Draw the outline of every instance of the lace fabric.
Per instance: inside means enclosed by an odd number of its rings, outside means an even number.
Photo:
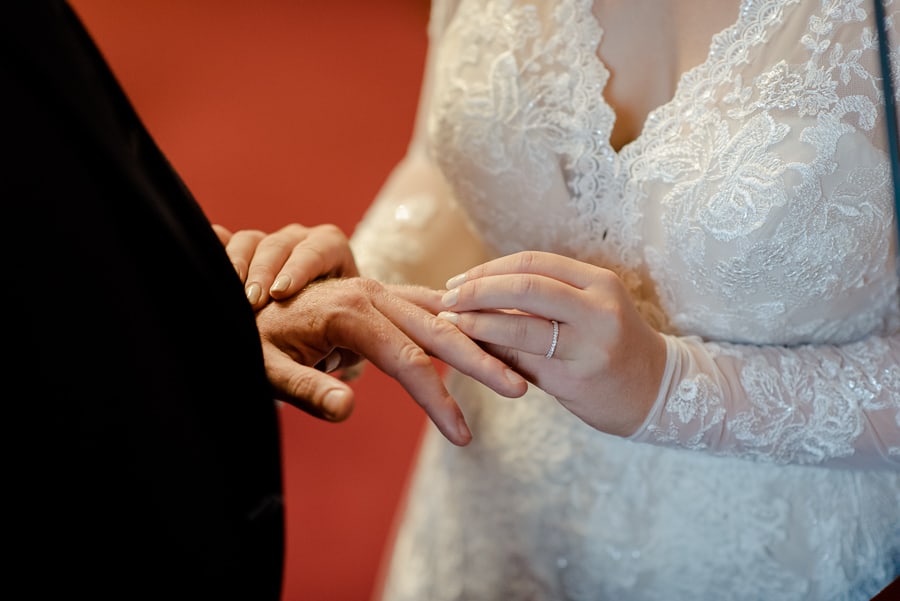
[[[706,62],[683,75],[673,98],[650,114],[639,137],[617,152],[608,143],[616,115],[602,97],[609,74],[596,52],[604,32],[588,0],[536,2],[517,0],[435,1],[426,85],[410,159],[398,169],[352,238],[363,272],[390,280],[441,282],[483,257],[535,248],[564,254],[618,271],[646,319],[667,335],[668,365],[655,409],[630,441],[592,431],[536,388],[516,401],[504,400],[457,374],[450,377],[476,439],[470,447],[457,450],[430,433],[419,462],[387,589],[387,599],[703,599],[711,591],[728,590],[731,599],[866,599],[897,574],[900,516],[900,281],[875,32],[868,3],[858,0],[744,0],[735,23],[714,37]],[[887,7],[895,35],[898,9],[894,0]],[[900,65],[900,47],[892,41],[893,65]]]

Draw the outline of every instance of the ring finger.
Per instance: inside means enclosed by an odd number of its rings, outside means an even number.
[[[527,353],[552,358],[564,358],[562,342],[569,330],[568,325],[555,320],[514,312],[495,312],[442,312],[439,316],[456,324],[459,329],[473,339],[492,344],[514,348]]]

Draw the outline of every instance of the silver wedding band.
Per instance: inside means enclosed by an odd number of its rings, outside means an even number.
[[[552,327],[552,337],[549,348],[544,356],[547,358],[552,358],[556,350],[558,342],[559,336],[559,323],[555,320],[550,320]]]

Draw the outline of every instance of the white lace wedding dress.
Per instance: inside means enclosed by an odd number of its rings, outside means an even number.
[[[668,336],[668,366],[658,402],[646,423],[629,441],[596,432],[536,388],[520,399],[504,399],[451,369],[447,383],[465,412],[475,440],[457,449],[428,427],[400,527],[384,595],[387,600],[693,600],[868,599],[896,576],[900,559],[900,279],[877,45],[870,3],[858,0],[743,0],[736,22],[715,37],[706,62],[682,76],[673,99],[650,114],[639,137],[616,153],[608,142],[615,116],[602,95],[609,74],[596,53],[603,31],[588,0],[434,0],[429,31],[431,45],[419,121],[409,155],[396,169],[351,239],[363,273],[382,279],[442,286],[446,279],[483,259],[529,248],[556,252],[616,270],[622,276],[645,317]],[[900,49],[893,41],[894,77],[900,82]],[[896,35],[899,2],[887,4]]]

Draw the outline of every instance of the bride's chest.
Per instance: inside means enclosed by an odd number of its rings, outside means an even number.
[[[859,86],[873,79],[859,62],[868,52],[856,14],[815,14],[815,6],[787,0],[744,1],[739,21],[714,39],[705,62],[679,78],[676,90],[644,120],[638,139],[618,150],[609,138],[622,113],[607,101],[614,74],[597,54],[604,35],[592,1],[528,2],[512,0],[462,0],[438,47],[436,86],[429,127],[434,154],[479,233],[500,253],[528,248],[550,250],[598,263],[648,269],[661,300],[673,312],[705,302],[704,324],[687,324],[699,330],[716,310],[723,315],[721,331],[731,334],[735,323],[787,323],[799,309],[840,298],[845,310],[850,287],[873,297],[873,281],[883,304],[897,277],[887,259],[891,217],[886,191],[886,163],[856,114],[876,115],[876,97],[855,96],[853,106],[838,101],[837,86]],[[637,66],[653,76],[661,72],[649,60]],[[815,316],[821,324],[835,317],[826,311]],[[737,320],[732,307],[745,311]],[[772,304],[773,296],[789,300]]]
[[[518,80],[523,83],[533,76],[531,84],[519,89],[492,89],[493,97],[499,100],[507,92],[516,92],[524,102],[529,91],[541,94],[526,99],[536,105],[555,97],[554,91],[565,96],[579,82],[586,84],[602,95],[615,116],[611,134],[613,148],[617,150],[637,137],[648,114],[672,98],[680,76],[706,59],[712,36],[734,22],[739,12],[739,0],[688,0],[672,3],[655,0],[566,0],[542,2],[511,0],[463,0],[443,44],[454,47],[444,55],[457,68],[458,82],[497,77],[514,65],[522,68]],[[507,97],[503,101],[515,107],[517,98]]]

